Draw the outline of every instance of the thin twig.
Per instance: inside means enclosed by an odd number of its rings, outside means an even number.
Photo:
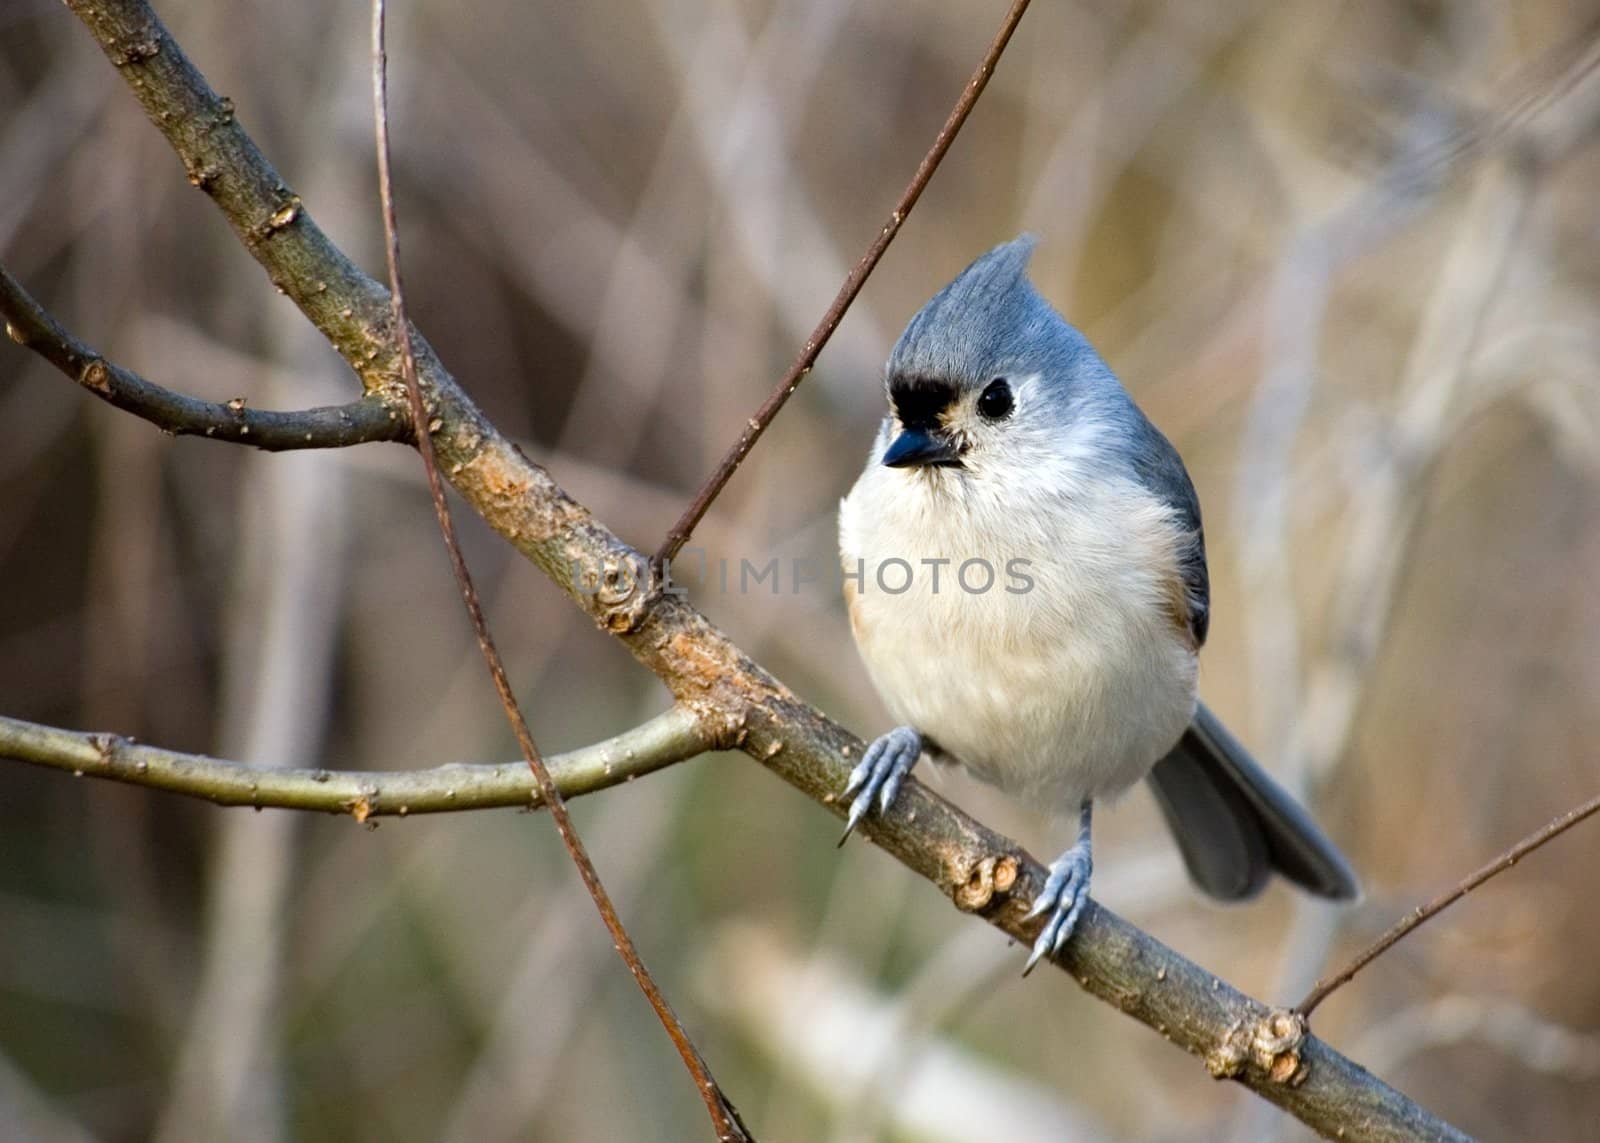
[[[364,771],[269,767],[163,749],[114,735],[62,729],[0,716],[0,758],[197,798],[220,805],[277,808],[347,814],[361,821],[386,815],[401,816],[507,807],[538,808],[545,803],[524,762],[500,764],[449,764],[418,770]],[[698,755],[718,745],[703,722],[682,706],[674,706],[655,718],[612,738],[546,759],[546,768],[565,799],[621,784]]]
[[[773,420],[804,379],[920,197],[986,87],[1030,0],[1014,0],[985,54],[886,222],[877,232],[782,380],[746,425],[737,440],[666,537],[654,560],[658,567],[666,568],[688,540],[697,525]]]
[[[524,718],[491,635],[481,603],[457,539],[434,452],[429,421],[417,370],[404,303],[397,221],[391,170],[386,91],[385,0],[373,0],[372,47],[375,127],[381,201],[391,293],[392,319],[418,450],[424,465],[438,522],[459,588],[496,690],[542,798],[616,948],[674,1044],[705,1103],[719,1141],[751,1139],[735,1108],[722,1093],[701,1055],[641,959],[577,833],[558,788],[545,765]]]
[[[1485,882],[1515,865],[1523,858],[1600,810],[1600,794],[1551,821],[1470,875],[1444,894],[1415,909],[1354,958],[1339,972],[1320,981],[1294,1009],[1300,1016],[1307,1017],[1330,995],[1349,981],[1363,968],[1424,923]]]
[[[365,442],[409,440],[411,427],[401,412],[374,394],[344,405],[295,411],[272,411],[247,408],[243,397],[219,404],[170,390],[109,361],[69,332],[0,265],[0,317],[4,318],[7,335],[20,346],[33,350],[91,394],[174,435],[189,435],[248,445],[269,451],[344,447]]]

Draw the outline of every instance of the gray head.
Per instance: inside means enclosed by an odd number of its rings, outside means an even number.
[[[1048,446],[1089,403],[1114,417],[1129,405],[1120,385],[1079,331],[1062,319],[1032,286],[1024,273],[1036,241],[1027,234],[983,254],[932,299],[912,319],[890,354],[885,381],[898,434],[885,450],[881,461],[890,467],[983,468],[1004,453],[1013,463]]]

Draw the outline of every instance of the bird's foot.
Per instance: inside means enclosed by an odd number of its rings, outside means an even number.
[[[1055,956],[1071,935],[1088,899],[1088,888],[1093,867],[1092,852],[1087,840],[1081,840],[1051,864],[1046,883],[1024,920],[1031,919],[1049,913],[1050,917],[1035,942],[1023,972],[1026,977],[1041,959]]]
[[[869,814],[876,797],[878,813],[886,812],[895,800],[904,778],[911,770],[922,752],[923,742],[921,735],[910,726],[901,726],[879,737],[867,749],[861,761],[851,773],[843,794],[847,797],[855,795],[848,814],[846,827],[839,843],[841,847],[863,818]]]

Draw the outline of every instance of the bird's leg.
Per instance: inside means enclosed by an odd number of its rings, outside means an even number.
[[[1025,918],[1031,919],[1049,912],[1050,917],[1037,938],[1023,972],[1025,977],[1042,958],[1058,953],[1072,933],[1088,899],[1088,888],[1093,867],[1091,840],[1092,803],[1086,800],[1082,805],[1077,842],[1050,865],[1047,881]]]
[[[879,737],[867,749],[861,761],[852,772],[843,793],[847,797],[855,793],[840,846],[848,838],[859,823],[872,809],[873,799],[877,798],[879,814],[886,812],[895,800],[903,780],[917,761],[923,749],[923,737],[911,726],[901,726]]]

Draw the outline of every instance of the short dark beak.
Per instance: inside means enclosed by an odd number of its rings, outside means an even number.
[[[886,466],[895,468],[933,466],[950,466],[959,467],[961,463],[957,450],[949,440],[922,429],[912,428],[904,431],[892,442],[882,458],[882,463]]]

